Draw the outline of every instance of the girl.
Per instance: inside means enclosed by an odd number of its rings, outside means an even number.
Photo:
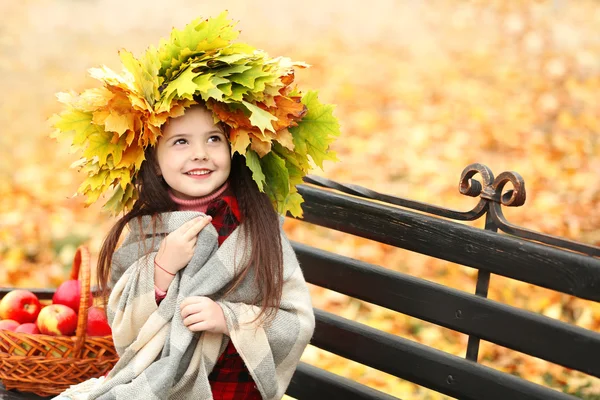
[[[99,256],[98,277],[101,288],[110,290],[107,311],[119,360],[106,377],[83,382],[60,395],[58,399],[281,399],[315,327],[309,292],[290,244],[281,230],[279,212],[298,214],[300,198],[294,187],[309,168],[309,157],[319,166],[324,159],[333,157],[327,148],[339,128],[328,107],[319,104],[314,94],[302,96],[292,87],[294,63],[286,59],[271,59],[247,46],[227,42],[236,36],[224,14],[215,19],[194,22],[181,31],[174,31],[170,40],[138,60],[125,51],[121,55],[126,71],[120,76],[106,68],[91,73],[105,83],[102,89],[58,96],[69,107],[53,120],[59,136],[67,136],[76,148],[80,144],[84,155],[78,164],[89,176],[80,189],[92,202],[111,187],[115,192],[106,205],[114,210],[129,209],[108,233]],[[126,225],[130,231],[123,244],[116,246]],[[305,128],[309,120],[313,135]]]

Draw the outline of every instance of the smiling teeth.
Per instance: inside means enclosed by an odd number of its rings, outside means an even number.
[[[205,175],[210,173],[212,171],[190,171],[192,172],[188,172],[185,174],[192,175]]]

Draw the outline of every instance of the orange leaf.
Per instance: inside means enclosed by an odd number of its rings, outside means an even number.
[[[251,149],[255,151],[261,158],[265,156],[266,154],[270,152],[271,148],[271,142],[269,141],[267,142],[263,141],[258,137],[254,134],[250,133],[251,141]]]
[[[298,121],[307,113],[307,109],[305,105],[301,103],[301,97],[296,97],[290,98],[281,96],[277,96],[274,98],[276,105],[276,107],[270,109],[269,112],[276,116],[277,120],[272,122],[275,132],[292,126],[296,126]]]
[[[236,152],[243,155],[250,144],[250,131],[243,129],[231,129],[229,139],[231,143],[231,150],[232,154]]]
[[[228,125],[233,128],[244,128],[252,131],[253,126],[248,118],[241,110],[237,110],[231,111],[227,105],[223,103],[219,103],[214,101],[209,103],[210,107],[219,119]]]
[[[282,145],[290,150],[294,150],[293,136],[292,135],[289,131],[288,129],[283,129],[278,131],[277,131],[274,138],[276,140]]]

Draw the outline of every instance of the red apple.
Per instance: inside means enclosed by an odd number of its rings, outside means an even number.
[[[0,321],[0,330],[4,330],[15,331],[20,324],[17,321],[9,319],[5,319]]]
[[[67,280],[60,285],[53,296],[52,301],[53,304],[60,304],[68,306],[76,312],[80,311],[79,310],[81,293],[81,284],[79,280]],[[90,307],[93,303],[93,297],[90,292],[88,303]]]
[[[18,326],[15,330],[15,332],[18,332],[30,334],[40,334],[39,329],[35,323],[26,323]],[[32,346],[27,343],[21,342],[19,346],[15,346],[13,350],[13,354],[19,356],[26,356],[31,348]]]
[[[108,322],[104,309],[95,306],[91,306],[88,311],[87,321],[86,332],[88,336],[108,336],[112,334],[111,328]]]
[[[42,334],[57,336],[58,335],[71,335],[75,332],[77,325],[77,315],[75,311],[66,305],[58,304],[52,304],[42,309],[39,314],[37,320],[37,326]]]
[[[15,330],[15,332],[19,332],[33,334],[39,334],[40,332],[36,324],[34,323],[26,323],[18,326]]]
[[[32,322],[35,322],[40,311],[41,307],[39,300],[35,294],[27,290],[19,289],[15,289],[6,294],[0,301],[0,319],[11,319],[16,321],[20,324]]]

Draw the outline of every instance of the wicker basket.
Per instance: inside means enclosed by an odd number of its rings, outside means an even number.
[[[59,394],[71,385],[76,384],[93,377],[100,377],[112,368],[118,359],[111,336],[95,337],[86,336],[86,328],[90,287],[90,256],[87,248],[82,246],[77,249],[71,272],[71,279],[80,279],[82,288],[77,327],[75,336],[55,336],[36,334],[17,333],[9,331],[0,331],[0,379],[7,389],[14,389],[25,392],[31,392],[41,396],[47,396]]]

